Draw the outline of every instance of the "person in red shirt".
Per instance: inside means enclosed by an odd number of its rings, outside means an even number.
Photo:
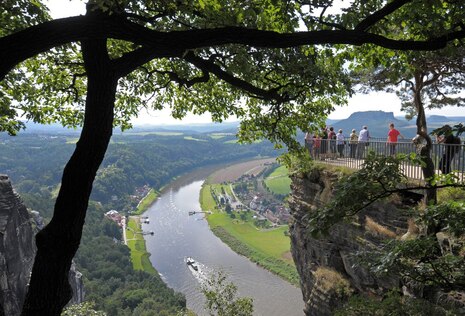
[[[404,136],[396,129],[395,128],[393,123],[390,123],[389,126],[389,130],[387,140],[387,144],[389,147],[389,153],[392,157],[393,156],[396,154],[396,147],[399,135],[403,140],[404,138]]]

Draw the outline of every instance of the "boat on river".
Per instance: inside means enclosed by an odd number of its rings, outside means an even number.
[[[198,271],[198,266],[196,262],[193,258],[189,257],[187,257],[186,260],[186,264],[193,269],[193,270]]]

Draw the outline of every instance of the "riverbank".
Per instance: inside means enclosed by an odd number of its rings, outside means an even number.
[[[238,212],[234,211],[230,214],[219,209],[213,197],[211,192],[214,192],[219,184],[213,184],[210,176],[207,182],[202,187],[200,198],[200,204],[203,211],[211,211],[214,213],[207,216],[207,220],[213,233],[238,254],[242,255],[266,269],[274,273],[294,285],[299,286],[299,277],[290,253],[290,240],[286,233],[288,229],[287,225],[281,227],[270,229],[259,229],[254,224],[253,212]],[[228,186],[224,188],[224,192],[228,190]]]
[[[150,255],[146,249],[146,242],[144,238],[141,226],[140,217],[138,216],[130,216],[128,222],[126,231],[127,241],[127,245],[130,250],[130,255],[134,270],[141,270],[147,272],[151,274],[157,274],[156,269],[152,265],[149,259]]]
[[[129,217],[126,227],[126,237],[127,245],[130,250],[132,264],[134,270],[141,270],[153,274],[157,274],[156,269],[152,265],[149,259],[150,254],[146,249],[146,244],[141,226],[140,215],[148,209],[158,197],[158,193],[155,189],[151,188],[148,193],[144,196],[138,204],[136,209],[133,213],[134,215]]]
[[[157,199],[158,195],[158,193],[155,189],[151,188],[149,192],[141,200],[138,204],[136,209],[133,214],[136,215],[140,215],[148,209],[153,202]]]
[[[215,184],[204,184],[200,193],[200,203],[203,211],[214,211],[207,218],[211,231],[235,252],[246,257],[250,260],[294,285],[299,286],[299,278],[290,253],[290,241],[286,233],[289,227],[285,226],[271,229],[258,229],[253,223],[252,212],[248,213],[244,219],[233,219],[227,214],[218,210],[215,202],[210,192],[210,186]],[[145,242],[140,225],[139,216],[131,216],[127,231],[135,240],[127,243],[131,250],[131,258],[133,262],[134,269],[150,271],[150,267],[155,271],[149,260],[150,255],[146,250]],[[241,162],[237,164],[241,170],[234,170],[234,164],[222,169],[227,172],[227,176],[235,178],[245,172],[259,172],[261,164],[268,163],[274,159],[255,160],[256,166],[253,161]],[[152,203],[157,199],[158,193],[152,189],[140,202],[134,214],[140,215],[147,210]],[[212,183],[218,177],[217,170],[212,169],[211,173],[215,177],[209,177],[207,182]],[[224,188],[231,195],[229,186]],[[136,233],[129,231],[133,229]]]
[[[147,250],[151,253],[150,260],[163,279],[171,288],[186,295],[187,307],[201,315],[207,314],[204,307],[205,300],[203,294],[199,289],[200,283],[204,282],[204,277],[209,277],[217,272],[222,271],[228,276],[228,280],[236,285],[242,297],[252,297],[254,301],[254,310],[256,315],[282,316],[280,315],[302,316],[303,304],[300,289],[236,252],[214,235],[203,213],[189,216],[190,211],[201,211],[199,197],[202,186],[206,177],[215,170],[210,169],[193,177],[189,173],[185,178],[181,178],[167,186],[157,200],[143,216],[147,216],[151,219],[149,224],[142,224],[143,231],[154,231],[154,236],[145,236]],[[185,261],[187,257],[191,257],[197,262],[200,269],[204,274],[200,275],[188,267]]]

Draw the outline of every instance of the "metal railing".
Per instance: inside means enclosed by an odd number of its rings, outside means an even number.
[[[338,144],[338,140],[326,140],[314,141],[312,145],[307,147],[311,152],[312,158],[318,161],[329,164],[343,166],[355,169],[360,169],[368,152],[373,151],[379,155],[387,156],[401,153],[405,154],[418,153],[418,147],[410,140],[400,140],[396,143],[387,143],[385,138],[370,138],[369,142],[352,142],[348,139],[345,139],[344,144]],[[433,142],[431,155],[435,168],[435,174],[452,173],[458,177],[459,182],[465,183],[465,145],[462,139],[461,144],[446,144]],[[423,180],[423,174],[420,166],[405,161],[402,166],[406,176],[412,179]]]

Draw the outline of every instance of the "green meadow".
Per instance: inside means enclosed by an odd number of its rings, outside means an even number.
[[[131,217],[128,222],[128,226],[126,230],[127,244],[130,249],[131,255],[131,259],[133,266],[134,270],[142,270],[153,274],[158,273],[152,265],[149,259],[150,255],[146,250],[145,241],[142,234],[142,230],[138,218]]]
[[[191,136],[185,136],[184,139],[186,140],[190,140],[197,141],[206,142],[206,140],[202,139],[198,139]]]
[[[203,210],[213,211],[214,212],[206,217],[213,232],[236,252],[247,257],[272,272],[280,276],[294,284],[298,284],[298,275],[292,259],[290,255],[290,242],[289,237],[284,234],[288,229],[287,225],[281,227],[269,229],[260,229],[255,226],[252,211],[242,213],[246,214],[244,219],[241,217],[239,212],[233,212],[235,218],[231,218],[229,214],[217,208],[214,200],[210,192],[213,190],[219,195],[222,185],[215,184],[213,185],[204,185],[201,190],[200,201]],[[224,185],[225,192],[230,185]]]
[[[272,193],[283,195],[286,195],[290,193],[290,188],[291,180],[288,176],[288,169],[284,166],[280,166],[273,171],[265,180],[265,183]]]
[[[231,136],[235,134],[232,133],[212,133],[208,135],[213,139],[219,139],[227,136]]]
[[[157,191],[155,191],[152,187],[149,192],[141,201],[137,207],[133,214],[138,215],[140,215],[147,210],[150,205],[155,201],[158,195]]]

